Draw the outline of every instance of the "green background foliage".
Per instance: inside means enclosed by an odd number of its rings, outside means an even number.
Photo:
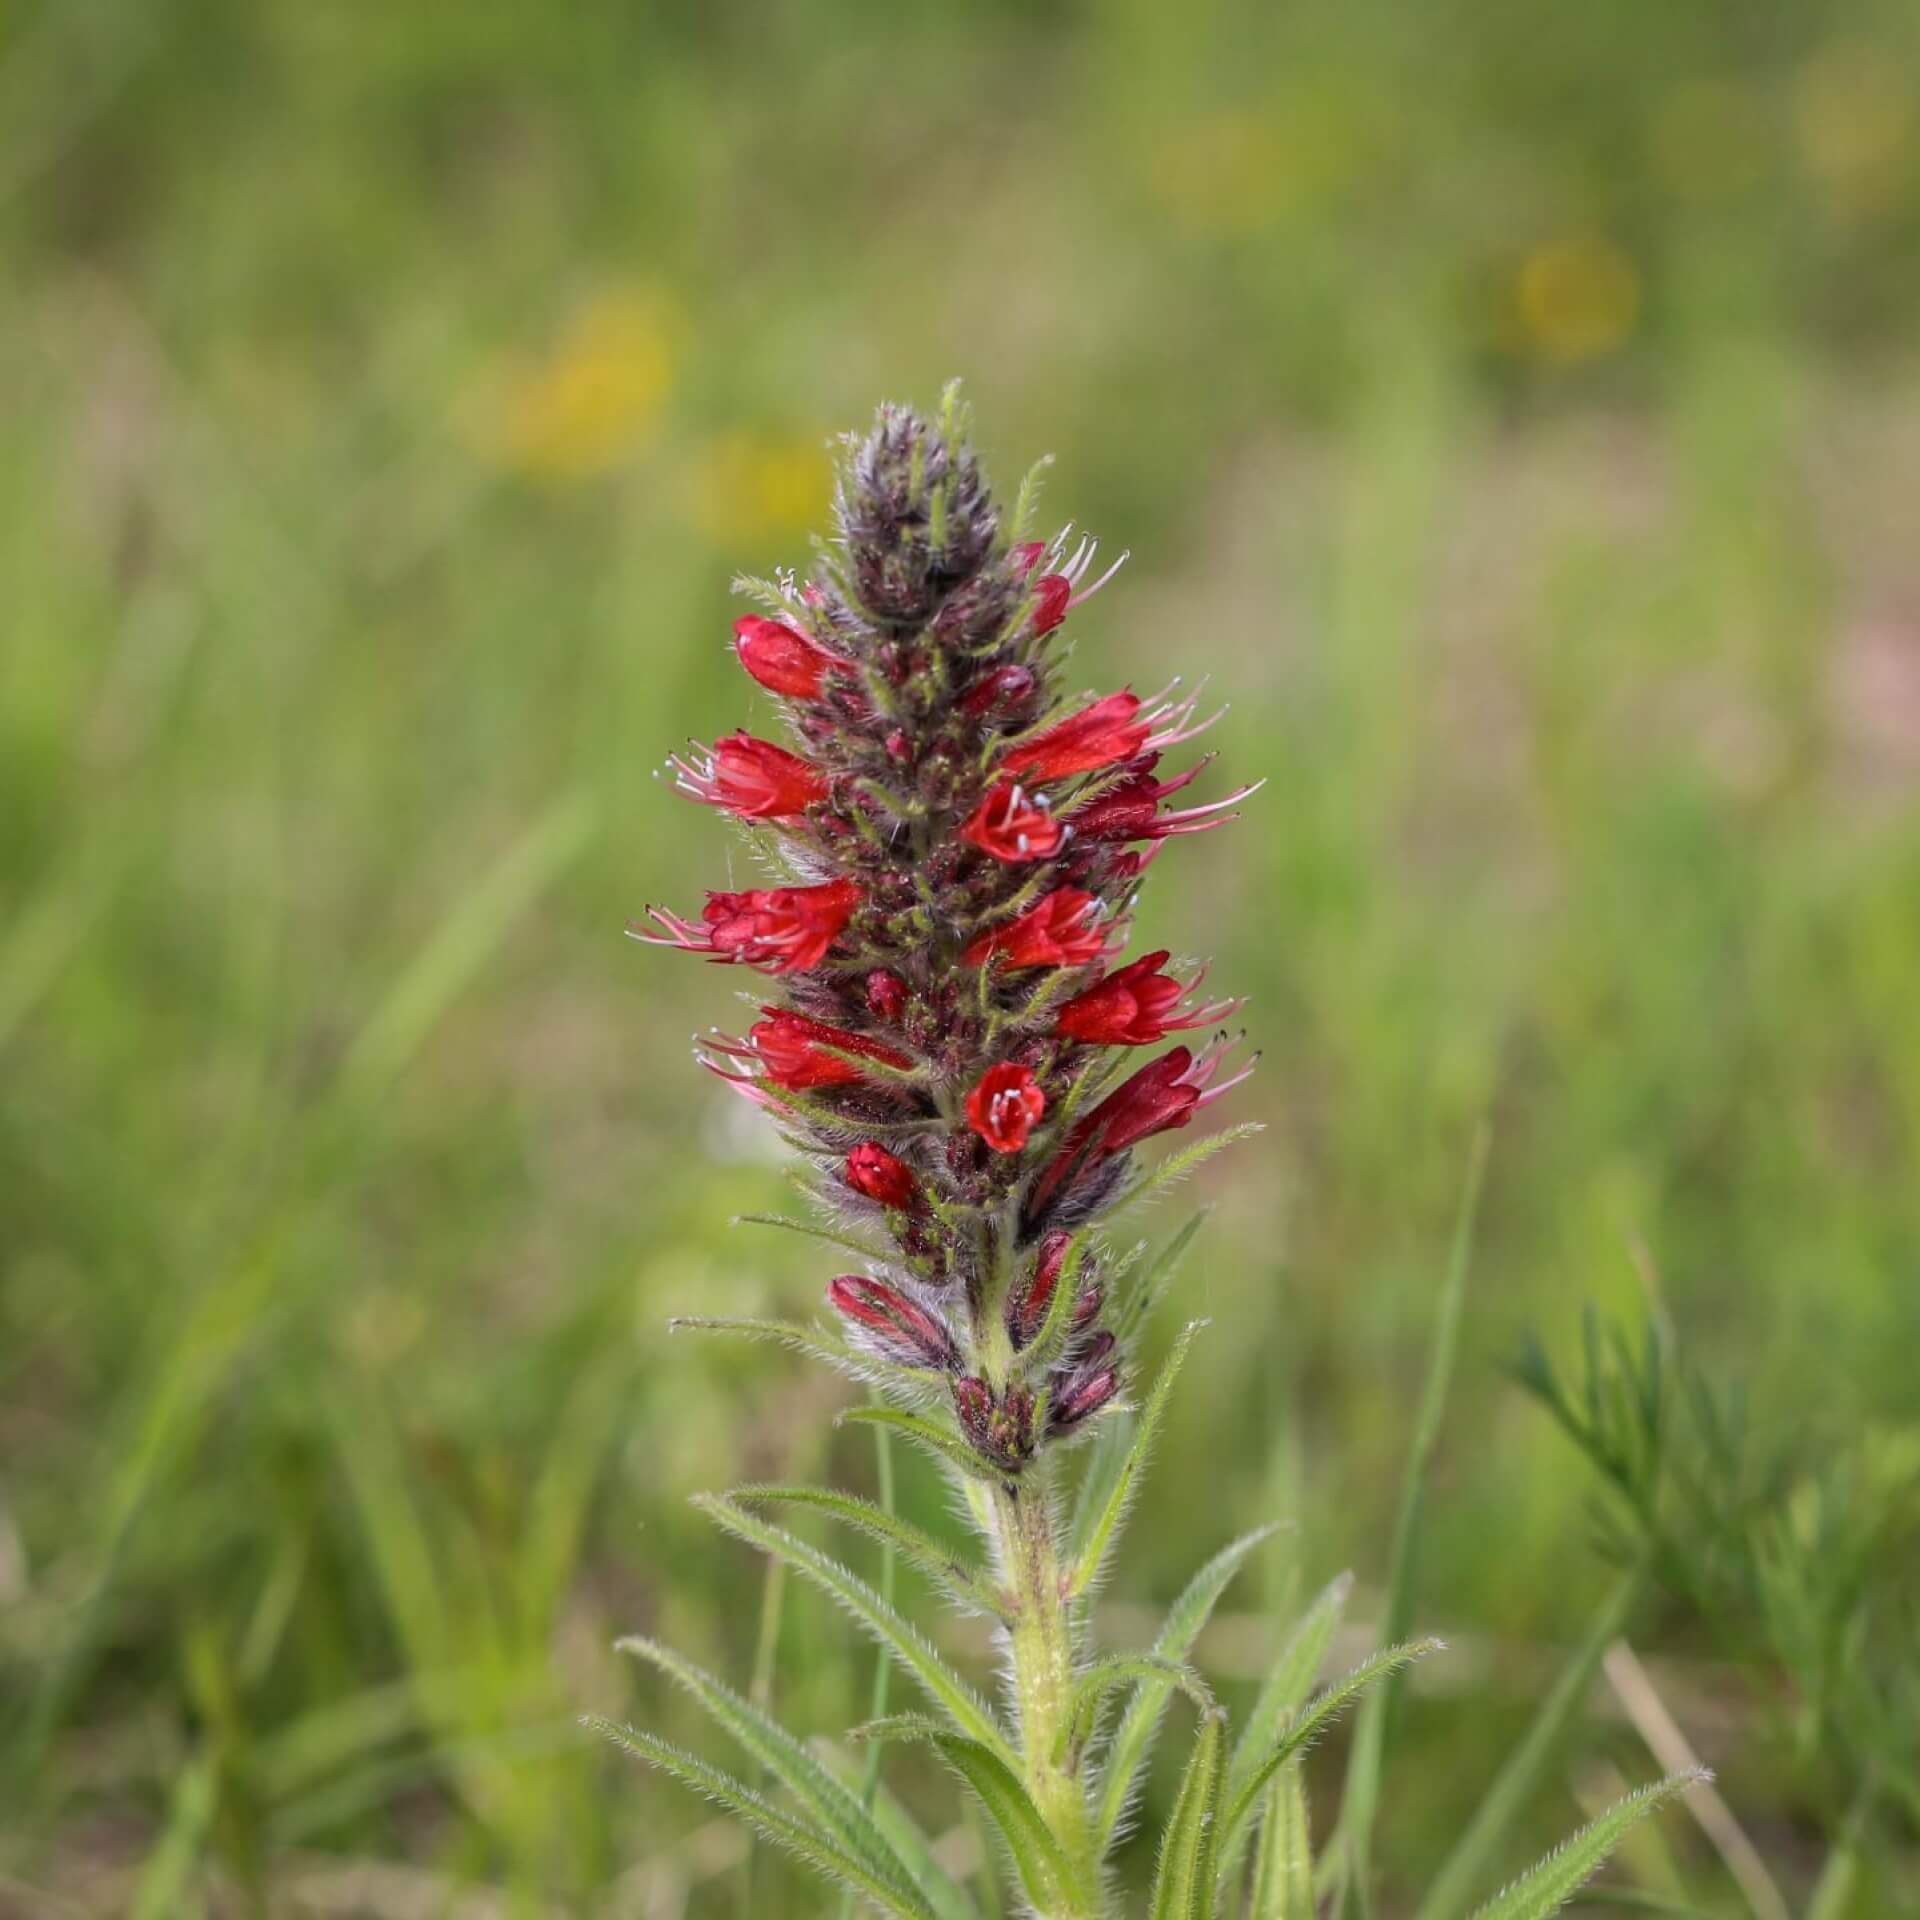
[[[588,1708],[697,1740],[693,1709],[610,1651],[619,1632],[655,1634],[744,1684],[759,1665],[787,1722],[808,1733],[864,1717],[870,1656],[815,1595],[790,1594],[763,1634],[761,1563],[704,1528],[685,1496],[741,1479],[873,1481],[871,1437],[831,1429],[841,1392],[781,1351],[667,1338],[667,1315],[806,1312],[830,1255],[727,1221],[781,1203],[782,1176],[751,1115],[688,1061],[688,1033],[735,1014],[730,977],[623,942],[623,921],[729,874],[726,836],[653,781],[667,749],[766,713],[725,652],[731,573],[800,562],[826,507],[826,435],[962,374],[1002,488],[1052,451],[1044,524],[1072,517],[1135,559],[1074,626],[1089,687],[1208,673],[1232,704],[1214,780],[1270,777],[1244,821],[1157,864],[1140,937],[1215,962],[1265,1060],[1236,1110],[1269,1126],[1187,1189],[1215,1206],[1169,1321],[1207,1314],[1108,1600],[1115,1645],[1234,1533],[1291,1520],[1201,1652],[1232,1693],[1271,1653],[1260,1606],[1357,1567],[1356,1619],[1376,1613],[1450,1217],[1480,1118],[1495,1134],[1455,1393],[1427,1493],[1419,1622],[1459,1641],[1398,1715],[1379,1852],[1391,1889],[1416,1890],[1613,1576],[1588,1547],[1585,1468],[1497,1370],[1529,1323],[1564,1345],[1586,1301],[1632,1316],[1655,1286],[1697,1362],[1773,1420],[1913,1441],[1920,1309],[1920,567],[1910,517],[1920,482],[1920,35],[1905,5],[1331,5],[350,6],[301,0],[40,0],[0,20],[0,1441],[0,1911],[32,1912],[816,1912],[812,1889],[577,1730]],[[1729,1798],[1792,1880],[1821,1788],[1762,1741],[1739,1691],[1694,1729]],[[1600,1715],[1537,1817],[1544,1837],[1651,1769],[1630,1731]],[[1653,1614],[1635,1639],[1696,1687],[1689,1628]],[[944,1493],[907,1461],[904,1510],[944,1528]],[[911,1755],[887,1767],[918,1805],[946,1791]]]

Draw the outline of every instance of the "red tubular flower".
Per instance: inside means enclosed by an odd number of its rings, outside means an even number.
[[[1137,719],[1142,704],[1138,696],[1126,690],[1105,697],[1014,748],[1000,761],[1003,771],[1045,781],[1105,767],[1133,758],[1142,750],[1151,732],[1150,724]]]
[[[1067,834],[1048,809],[1030,802],[1018,782],[1002,782],[989,791],[959,830],[958,837],[995,858],[1008,863],[1029,862],[1053,857],[1064,843]]]
[[[1115,1155],[1155,1134],[1184,1127],[1198,1110],[1214,1102],[1252,1073],[1251,1065],[1218,1086],[1209,1084],[1231,1042],[1224,1039],[1213,1042],[1197,1058],[1186,1046],[1178,1046],[1133,1074],[1072,1128],[1062,1148],[1038,1181],[1031,1204],[1042,1207],[1061,1183],[1079,1164]]]
[[[827,780],[808,762],[776,746],[739,731],[716,742],[712,755],[674,756],[669,763],[677,770],[676,787],[693,798],[751,819],[791,818],[827,797]]]
[[[710,1043],[715,1051],[758,1066],[763,1079],[788,1090],[801,1091],[858,1083],[867,1077],[855,1060],[840,1056],[853,1055],[903,1069],[913,1064],[907,1057],[860,1035],[781,1008],[763,1007],[764,1019],[752,1026],[743,1045],[719,1040]],[[715,1068],[725,1077],[737,1080],[740,1076]]]
[[[1031,625],[1036,636],[1042,636],[1056,629],[1064,621],[1073,593],[1073,582],[1064,574],[1050,573],[1040,577],[1033,585],[1034,607]]]
[[[818,698],[827,672],[844,663],[791,626],[762,616],[746,615],[734,621],[735,651],[743,667],[760,686],[791,699],[810,700]]]
[[[809,970],[821,962],[863,897],[857,883],[845,878],[817,885],[736,892],[710,892],[702,915],[703,925],[695,925],[663,909],[649,909],[649,916],[663,932],[630,929],[640,940],[709,956],[717,961],[751,965],[773,974]]]
[[[1147,755],[1136,764],[1127,777],[1072,812],[1067,820],[1078,838],[1085,843],[1151,840],[1204,831],[1238,817],[1227,810],[1259,790],[1265,781],[1254,782],[1204,806],[1160,814],[1160,802],[1190,784],[1208,763],[1206,758],[1166,782],[1156,782],[1152,776],[1158,755]]]
[[[967,1099],[966,1112],[969,1126],[994,1152],[1013,1153],[1023,1150],[1032,1128],[1045,1111],[1046,1097],[1029,1067],[1004,1061],[988,1069]]]
[[[963,959],[969,966],[982,966],[997,955],[1009,970],[1043,966],[1081,966],[1096,960],[1107,950],[1107,931],[1098,920],[1099,901],[1094,894],[1070,887],[1051,891],[1014,920],[979,937],[966,949]]]
[[[1161,949],[1119,969],[1060,1008],[1055,1029],[1061,1036],[1091,1045],[1144,1045],[1156,1043],[1170,1031],[1209,1026],[1235,1010],[1242,1003],[1222,999],[1180,1012],[1179,1003],[1191,988],[1159,971],[1170,955]]]
[[[862,1275],[841,1275],[829,1283],[826,1296],[833,1307],[862,1330],[886,1357],[905,1366],[951,1371],[957,1363],[957,1355],[950,1333],[941,1321],[893,1285]]]
[[[905,1162],[875,1142],[865,1142],[855,1146],[846,1157],[846,1177],[848,1185],[861,1194],[887,1207],[902,1211],[911,1210],[918,1202],[918,1186],[912,1171]]]

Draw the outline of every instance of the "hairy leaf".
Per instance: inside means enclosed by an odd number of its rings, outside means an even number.
[[[1268,1789],[1255,1863],[1248,1920],[1316,1920],[1310,1828],[1302,1762],[1297,1758],[1284,1765]]]
[[[796,1322],[744,1317],[676,1316],[668,1321],[669,1331],[707,1331],[737,1334],[747,1338],[773,1342],[842,1371],[859,1368],[862,1356],[825,1340],[816,1330]]]
[[[836,1599],[877,1642],[890,1650],[962,1731],[1010,1761],[1013,1751],[974,1691],[948,1668],[924,1636],[857,1575],[794,1534],[763,1521],[721,1497],[699,1495],[694,1502],[726,1530],[787,1562]]]
[[[1279,1653],[1246,1720],[1233,1754],[1228,1773],[1230,1797],[1237,1798],[1255,1769],[1313,1689],[1330,1642],[1344,1612],[1353,1582],[1352,1572],[1343,1572],[1330,1581],[1300,1620]]]
[[[1203,1717],[1176,1803],[1163,1836],[1150,1910],[1151,1920],[1212,1920],[1215,1910],[1214,1892],[1217,1821],[1226,1737],[1226,1716],[1216,1708]]]
[[[1082,1596],[1097,1577],[1129,1505],[1137,1478],[1155,1437],[1174,1382],[1195,1333],[1205,1322],[1189,1322],[1177,1339],[1136,1422],[1129,1450],[1075,1563],[1066,1591],[1069,1599]]]
[[[837,1418],[840,1425],[862,1424],[885,1427],[902,1434],[947,1466],[956,1468],[964,1475],[976,1481],[995,1482],[1000,1478],[959,1436],[924,1417],[891,1407],[863,1406],[848,1409]]]
[[[831,1836],[777,1808],[736,1778],[650,1734],[596,1717],[586,1723],[638,1758],[647,1761],[723,1807],[763,1837],[786,1850],[820,1874],[867,1897],[885,1911],[908,1920],[939,1920],[933,1909],[917,1891],[897,1889],[888,1879],[876,1877],[861,1861],[844,1851]]]
[[[1142,1677],[1116,1730],[1103,1773],[1097,1832],[1101,1852],[1109,1847],[1126,1810],[1175,1683],[1168,1678],[1155,1674]],[[1239,1538],[1208,1561],[1195,1575],[1170,1610],[1151,1651],[1158,1660],[1175,1665],[1186,1658],[1223,1591],[1250,1553],[1271,1537],[1281,1523],[1273,1523]]]
[[[1129,1182],[1112,1201],[1108,1209],[1109,1217],[1116,1216],[1127,1207],[1150,1198],[1176,1183],[1226,1147],[1264,1131],[1264,1122],[1242,1122],[1200,1140],[1174,1154],[1147,1173]]]
[[[1151,1680],[1169,1687],[1182,1687],[1204,1712],[1212,1707],[1212,1696],[1194,1670],[1181,1663],[1151,1655],[1111,1655],[1096,1662],[1079,1676],[1055,1742],[1055,1764],[1074,1764],[1096,1729],[1100,1709],[1109,1692],[1130,1682]]]
[[[750,1484],[733,1488],[729,1497],[737,1502],[797,1505],[817,1509],[866,1534],[941,1583],[955,1600],[970,1609],[1002,1613],[1002,1602],[984,1577],[932,1534],[865,1499],[826,1488],[801,1485]]]
[[[1623,1798],[1476,1912],[1475,1920],[1545,1920],[1564,1906],[1605,1861],[1625,1834],[1641,1819],[1690,1786],[1711,1776],[1698,1769],[1670,1776]]]
[[[729,1736],[818,1820],[842,1851],[860,1862],[872,1875],[910,1893],[915,1879],[855,1795],[840,1783],[812,1753],[774,1720],[699,1667],[656,1641],[632,1636],[616,1643],[619,1649],[651,1662],[694,1696]]]
[[[1442,1642],[1428,1639],[1382,1650],[1349,1672],[1290,1721],[1271,1750],[1255,1764],[1229,1803],[1222,1846],[1230,1857],[1241,1826],[1250,1816],[1261,1791],[1274,1774],[1371,1686],[1388,1679],[1427,1654],[1441,1649]]]
[[[1187,1250],[1209,1217],[1210,1209],[1203,1207],[1194,1213],[1168,1240],[1129,1289],[1125,1301],[1113,1317],[1114,1332],[1123,1345],[1151,1313],[1175,1275]]]

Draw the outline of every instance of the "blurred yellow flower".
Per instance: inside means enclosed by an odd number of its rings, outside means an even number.
[[[1568,366],[1601,357],[1618,350],[1631,334],[1639,313],[1642,294],[1640,277],[1632,261],[1617,245],[1599,235],[1565,238],[1536,248],[1521,265],[1514,288],[1514,313],[1523,347],[1538,358]]]
[[[776,438],[735,431],[715,438],[692,457],[685,507],[690,522],[715,544],[792,533],[813,527],[825,517],[831,475],[823,434]]]
[[[1897,202],[1914,175],[1915,95],[1892,51],[1862,43],[1834,44],[1813,57],[1801,71],[1794,90],[1793,123],[1802,164],[1824,192],[1835,213],[1848,218],[1871,217]]]
[[[549,354],[537,362],[508,369],[484,409],[483,436],[501,461],[539,478],[563,481],[587,479],[614,467],[647,442],[656,428],[673,379],[673,316],[669,304],[655,290],[628,288],[599,294],[578,311]]]

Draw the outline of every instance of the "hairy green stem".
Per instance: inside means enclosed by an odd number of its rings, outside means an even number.
[[[1104,1913],[1094,1827],[1075,1760],[1056,1761],[1071,1708],[1076,1669],[1076,1632],[1073,1608],[1066,1595],[1053,1514],[1043,1491],[1030,1485],[1002,1485],[993,1493],[993,1520],[1014,1612],[1009,1632],[1025,1786],[1069,1865],[1074,1883],[1043,1920],[1099,1920]]]

